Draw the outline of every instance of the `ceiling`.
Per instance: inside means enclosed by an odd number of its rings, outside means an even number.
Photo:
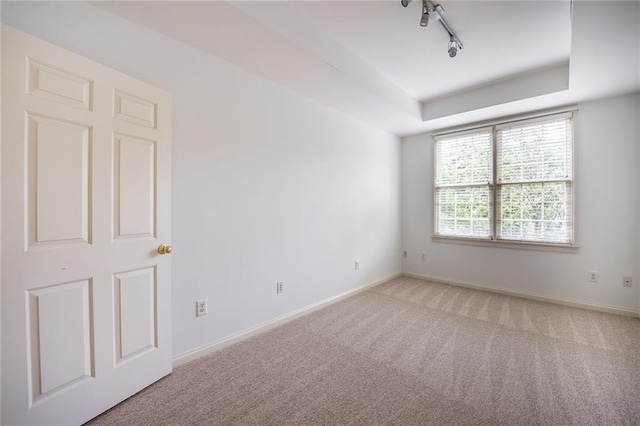
[[[448,33],[434,20],[425,29],[419,26],[421,2],[414,0],[404,9],[398,0],[388,1],[328,1],[100,2],[95,5],[210,53],[353,116],[401,136],[507,115],[640,90],[640,3],[603,1],[470,1],[442,0],[445,18],[465,46],[454,59],[447,55]]]
[[[414,0],[404,9],[399,1],[361,2],[332,2],[304,1],[291,4],[296,11],[305,14],[308,20],[377,69],[407,94],[419,100],[426,100],[534,69],[542,68],[569,60],[571,37],[570,4],[568,0],[550,2],[541,6],[540,2],[486,1],[465,2],[444,0],[440,3],[445,9],[445,17],[465,47],[455,59],[449,58],[447,51],[449,36],[438,22],[432,22],[425,28],[418,26],[421,15],[421,1]],[[544,25],[531,17],[541,16],[544,8]]]

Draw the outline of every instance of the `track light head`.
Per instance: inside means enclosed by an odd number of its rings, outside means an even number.
[[[403,7],[407,7],[408,5],[411,1],[412,0],[401,0],[401,4]]]
[[[448,51],[450,58],[454,58],[457,54],[457,51],[459,47],[457,41],[451,35],[450,40],[448,46]]]
[[[428,3],[428,0],[422,0],[422,16],[420,22],[420,26],[423,27],[427,27],[429,22],[429,15],[431,11],[431,9]]]

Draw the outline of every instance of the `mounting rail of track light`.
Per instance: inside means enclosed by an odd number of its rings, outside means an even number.
[[[444,11],[443,7],[440,5],[434,5],[431,0],[422,0],[422,12],[420,22],[420,27],[427,27],[430,19],[438,20],[442,26],[447,32],[449,34],[448,53],[451,58],[456,56],[458,50],[462,50],[463,46],[459,39],[455,33],[445,20],[443,15]],[[401,0],[401,5],[406,8],[412,0]]]

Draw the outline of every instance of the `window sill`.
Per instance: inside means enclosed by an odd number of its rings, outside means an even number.
[[[497,240],[488,240],[470,238],[442,236],[432,235],[431,239],[433,242],[440,243],[459,244],[477,246],[502,248],[553,252],[570,253],[579,253],[579,246],[577,245],[543,243]]]

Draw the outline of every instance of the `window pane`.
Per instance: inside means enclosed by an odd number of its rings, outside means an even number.
[[[570,213],[570,185],[564,182],[542,183],[502,185],[499,189],[500,210],[499,229],[499,238],[513,240],[565,243],[571,242]]]
[[[570,117],[562,117],[541,122],[529,122],[525,124],[514,123],[497,127],[498,169],[498,182],[505,183],[559,180],[570,180],[572,176],[572,133]]]
[[[437,235],[475,237],[489,238],[490,232],[489,219],[490,221],[489,203],[490,191],[488,185],[480,187],[469,187],[441,188],[436,190],[436,213],[437,219],[435,231]]]
[[[436,142],[436,186],[486,184],[491,181],[492,167],[492,135],[490,130],[483,130],[475,133],[438,138]]]

